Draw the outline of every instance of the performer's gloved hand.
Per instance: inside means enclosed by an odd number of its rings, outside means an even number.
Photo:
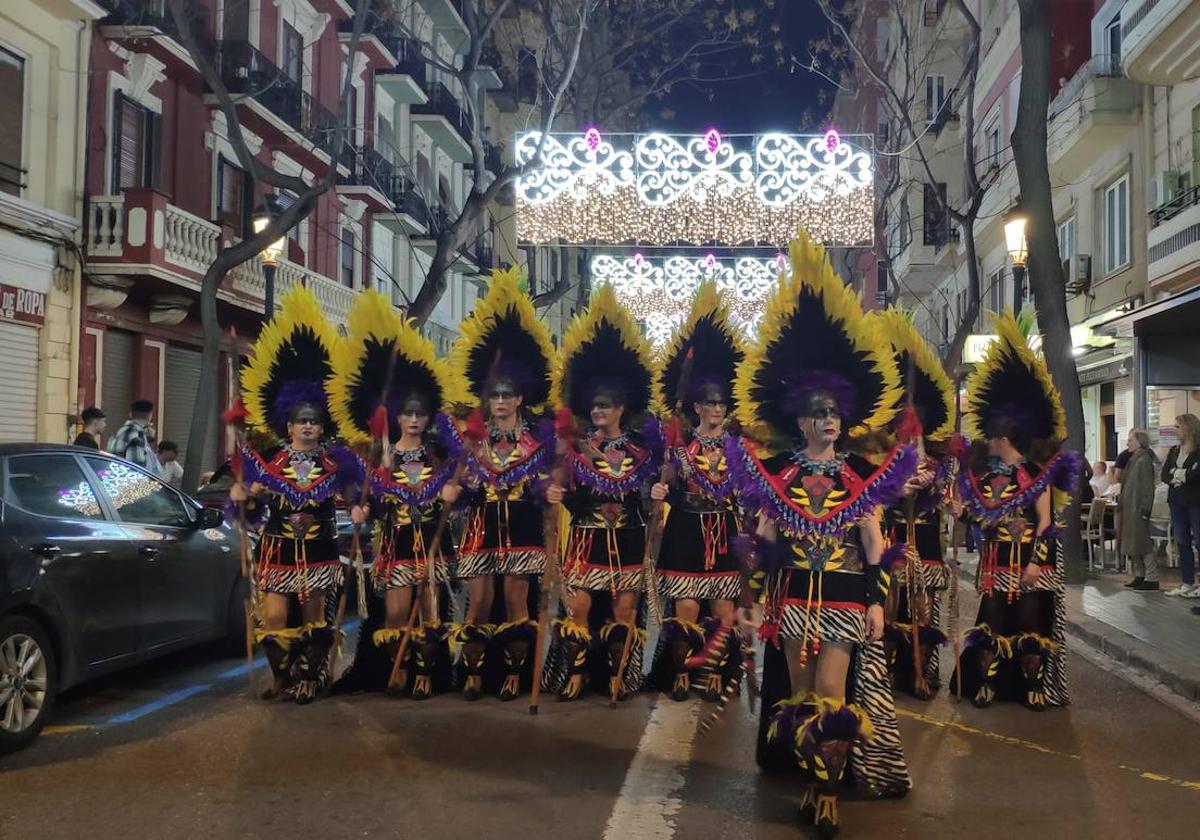
[[[652,486],[650,494],[652,501],[659,502],[665,501],[668,497],[669,489],[668,485],[661,482],[657,482]]]
[[[882,605],[878,604],[872,604],[868,607],[866,616],[867,624],[867,633],[869,641],[881,641],[884,630],[884,614]]]
[[[248,500],[248,494],[245,485],[241,482],[236,482],[230,487],[229,496],[231,501],[238,504],[243,503]]]
[[[462,486],[457,483],[447,482],[442,488],[440,492],[440,496],[443,502],[447,504],[453,504],[457,502],[462,492]]]
[[[1042,573],[1042,569],[1040,565],[1036,563],[1029,563],[1024,567],[1021,579],[1021,583],[1024,588],[1033,588],[1036,584]]]
[[[365,523],[368,515],[368,510],[366,506],[358,505],[351,506],[350,515],[352,524],[357,525],[361,525]]]
[[[545,498],[548,503],[552,505],[562,504],[565,494],[564,487],[556,483],[552,483],[546,486],[545,494]]]

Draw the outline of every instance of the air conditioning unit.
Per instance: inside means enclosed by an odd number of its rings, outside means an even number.
[[[1173,200],[1181,192],[1183,185],[1183,173],[1179,170],[1163,170],[1156,175],[1153,182],[1153,194],[1150,199],[1153,207],[1161,206]]]
[[[1066,290],[1073,294],[1079,294],[1087,291],[1090,287],[1092,276],[1091,256],[1086,254],[1080,254],[1063,261]]]

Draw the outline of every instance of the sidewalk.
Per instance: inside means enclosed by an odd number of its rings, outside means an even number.
[[[1200,604],[1200,600],[1168,597],[1160,592],[1140,592],[1124,588],[1125,574],[1092,572],[1087,583],[1067,585],[1065,596],[1067,633],[1102,654],[1160,684],[1167,690],[1192,703],[1200,703],[1200,616],[1192,615],[1189,608]],[[962,553],[960,557],[960,572],[965,582],[973,582],[978,558],[976,554]]]

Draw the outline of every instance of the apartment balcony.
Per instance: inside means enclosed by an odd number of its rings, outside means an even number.
[[[305,90],[247,41],[224,40],[217,43],[217,70],[230,93],[246,97],[242,101],[261,118],[286,134],[297,134],[309,145],[310,149],[328,163],[335,157],[345,165],[351,155],[344,143],[339,151],[335,143],[335,135],[339,122],[338,116]]]
[[[470,46],[470,34],[463,17],[463,0],[420,0],[421,5],[432,22],[436,31],[445,38],[450,47],[458,54],[465,53]]]
[[[415,185],[398,171],[393,163],[371,148],[360,149],[348,176],[342,178],[337,189],[339,193],[353,196],[366,201],[374,214],[374,218],[394,233],[401,235],[418,235],[424,233],[428,226],[428,213],[424,201],[416,190]]]
[[[422,55],[420,42],[413,39],[398,36],[384,40],[387,48],[398,59],[393,71],[375,73],[376,83],[384,89],[396,102],[414,105],[423,105],[429,101],[426,91],[428,66]]]
[[[1155,291],[1177,292],[1186,286],[1194,284],[1200,272],[1200,198],[1200,184],[1182,192],[1171,200],[1150,211],[1147,237],[1148,255],[1148,280]]]
[[[481,90],[488,91],[495,91],[504,87],[505,83],[503,78],[500,74],[502,66],[502,61],[498,51],[490,44],[483,48],[477,67],[473,74],[475,81]]]
[[[215,259],[223,234],[220,226],[189,213],[170,203],[165,195],[149,189],[129,189],[118,195],[91,197],[88,202],[86,251],[90,273],[95,276],[118,276],[130,278],[153,278],[160,282],[198,293],[205,272]],[[305,285],[314,291],[327,317],[341,323],[347,317],[355,292],[337,281],[285,260],[280,260],[276,274],[277,296],[295,284]],[[252,311],[262,311],[265,283],[260,264],[254,261],[239,266],[228,274],[217,296],[224,301]]]
[[[472,149],[468,139],[471,135],[469,120],[456,98],[443,83],[435,81],[428,85],[429,98],[427,103],[412,106],[411,115],[414,124],[420,128],[455,161],[468,164],[472,159]]]
[[[942,229],[929,228],[910,238],[907,245],[892,257],[892,270],[897,282],[897,291],[906,297],[921,298],[930,293],[954,269],[944,264],[943,256],[951,250],[948,246],[958,241],[958,230],[947,225]]]
[[[103,0],[103,5],[111,11],[101,22],[101,32],[104,37],[114,41],[129,40],[148,41],[160,46],[168,55],[195,67],[168,5],[168,0]],[[182,7],[188,27],[202,48],[211,56],[216,48],[210,33],[209,10],[201,0],[182,0]]]
[[[1083,64],[1052,100],[1049,107],[1049,127],[1048,158],[1054,175],[1064,181],[1073,181],[1122,139],[1137,122],[1141,96],[1140,85],[1125,76],[1118,55],[1096,55]]]
[[[1172,85],[1200,76],[1200,0],[1126,0],[1121,12],[1122,30],[1122,59],[1130,78],[1147,84]]]

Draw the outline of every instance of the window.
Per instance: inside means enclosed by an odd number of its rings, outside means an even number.
[[[1000,268],[990,274],[988,280],[988,287],[986,291],[986,295],[989,310],[996,313],[1003,311],[1004,269]]]
[[[960,321],[964,318],[967,312],[969,304],[969,292],[967,288],[963,288],[957,293],[958,305],[958,316]]]
[[[219,222],[234,228],[238,235],[245,236],[249,228],[247,213],[248,202],[247,197],[248,183],[245,172],[222,157],[219,159],[217,175],[217,217]]]
[[[193,523],[179,494],[158,480],[132,466],[116,461],[100,458],[88,457],[87,462],[95,472],[105,493],[122,521],[139,524],[178,527],[187,527]]]
[[[23,128],[25,105],[24,101],[25,83],[24,60],[0,47],[0,106],[4,109],[5,119],[0,122],[0,191],[19,196],[24,186],[23,151]]]
[[[927,121],[934,122],[945,102],[945,80],[943,75],[928,75],[926,79],[926,101]]]
[[[358,122],[358,89],[352,85],[349,90],[348,97],[344,103],[343,116],[344,123],[346,127],[346,142],[351,146],[356,145]]]
[[[923,187],[923,221],[924,245],[939,248],[947,244],[949,237],[949,217],[945,207],[946,199],[946,183],[933,184],[925,183]]]
[[[1120,66],[1121,52],[1122,48],[1121,39],[1121,23],[1119,12],[1105,27],[1104,34],[1104,48],[1109,61],[1111,62],[1110,67],[1114,70]]]
[[[8,482],[5,499],[18,507],[34,515],[72,519],[104,519],[103,513],[93,489],[74,457],[70,455],[49,455],[11,456],[8,461]]]
[[[523,102],[530,103],[534,102],[537,98],[539,86],[539,71],[536,52],[525,47],[520,47],[517,59],[518,69],[518,99]]]
[[[280,55],[281,59],[281,68],[286,76],[298,84],[302,83],[303,75],[303,39],[299,32],[289,23],[285,21],[282,25],[282,39]]]
[[[157,187],[159,164],[160,117],[121,93],[117,93],[114,102],[112,144],[113,164],[112,169],[114,194],[128,188]]]
[[[1103,228],[1105,255],[1105,274],[1116,272],[1130,263],[1129,175],[1124,175],[1104,190],[1103,211]]]
[[[297,198],[295,194],[285,191],[280,191],[276,193],[276,199],[280,212],[290,207],[296,202]],[[299,223],[294,225],[286,232],[285,237],[299,246],[303,248],[303,244],[300,231],[301,224]],[[283,256],[287,257],[286,252]]]
[[[1076,255],[1076,218],[1072,216],[1058,225],[1058,240],[1060,260],[1065,264]]]
[[[949,341],[951,336],[951,308],[948,303],[943,305],[942,318],[942,337],[944,341]]]
[[[355,267],[356,259],[354,231],[348,227],[342,227],[340,250],[340,267],[342,284],[349,288],[355,288]]]
[[[985,169],[999,165],[1000,151],[1000,120],[998,114],[991,121],[985,131],[984,162]]]

